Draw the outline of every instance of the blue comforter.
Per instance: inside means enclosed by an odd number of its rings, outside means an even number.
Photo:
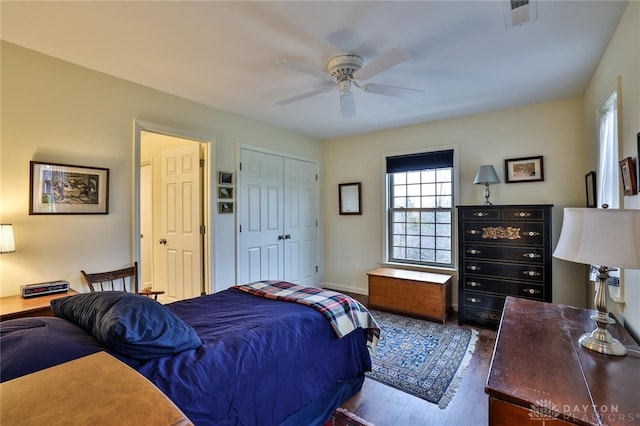
[[[158,387],[197,425],[277,425],[334,392],[341,382],[357,382],[372,366],[366,343],[366,332],[360,328],[339,340],[325,317],[312,308],[298,304],[261,298],[232,289],[222,292],[165,305],[174,313],[195,329],[203,344],[200,348],[184,351],[175,355],[143,361],[112,353],[147,377]],[[1,324],[0,358],[1,362],[0,380],[6,380],[90,353],[105,349],[82,329],[60,318],[32,318],[8,321]]]

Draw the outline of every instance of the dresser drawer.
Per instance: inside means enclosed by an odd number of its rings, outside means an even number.
[[[480,207],[472,209],[462,211],[462,219],[467,220],[497,220],[501,219],[501,213],[500,209],[487,207]]]
[[[470,221],[463,224],[462,236],[464,243],[471,243],[478,242],[491,243],[544,246],[545,242],[545,227],[543,223],[537,222],[525,222],[521,223],[513,222],[497,222],[490,221],[484,222]]]
[[[464,307],[463,311],[463,316],[467,319],[481,324],[485,324],[493,326],[497,326],[499,324],[501,317],[501,311],[497,311]]]
[[[502,209],[502,219],[509,221],[514,220],[525,220],[532,221],[530,220],[544,221],[546,218],[546,209],[542,208],[524,208],[513,207],[509,208]]]
[[[507,296],[490,295],[492,294],[474,292],[470,291],[466,291],[464,295],[464,303],[465,307],[471,307],[501,311],[504,305]]]
[[[464,259],[493,260],[510,261],[523,263],[544,264],[545,252],[544,248],[532,247],[511,247],[507,250],[502,246],[497,246],[482,244],[467,244],[464,249],[463,253]]]
[[[499,277],[512,279],[522,281],[541,282],[545,282],[545,270],[543,266],[531,264],[513,264],[498,262],[464,260],[463,267],[465,274],[488,277]]]
[[[465,276],[463,285],[465,291],[494,293],[502,295],[509,295],[539,300],[545,300],[544,284],[513,282],[502,280],[495,280],[482,277]]]

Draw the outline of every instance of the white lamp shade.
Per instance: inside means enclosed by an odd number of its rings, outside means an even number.
[[[477,173],[473,182],[475,184],[493,184],[500,183],[500,180],[493,166],[491,165],[481,165]]]
[[[619,209],[565,208],[561,233],[553,257],[579,263],[633,269],[640,269],[640,210]]]
[[[15,252],[15,244],[13,230],[11,224],[0,224],[0,253],[6,253]]]

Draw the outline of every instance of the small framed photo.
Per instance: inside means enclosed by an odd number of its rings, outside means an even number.
[[[229,172],[219,172],[219,183],[221,184],[225,184],[232,185],[233,183],[233,173]]]
[[[524,182],[544,181],[543,156],[535,156],[533,157],[529,157],[510,159],[505,159],[505,183]]]
[[[65,164],[30,161],[30,188],[29,215],[62,214],[108,214],[109,176],[109,169]]]
[[[586,203],[586,207],[593,208],[597,207],[596,202],[597,204],[596,193],[596,175],[595,171],[589,171],[585,176]]]
[[[637,186],[635,169],[633,160],[630,156],[618,162],[619,163],[622,176],[623,190],[624,195],[635,195],[637,192]]]
[[[223,199],[232,199],[233,197],[233,187],[226,187],[220,186],[218,189],[218,198]]]
[[[233,213],[234,211],[234,203],[232,202],[219,202],[218,205],[218,211],[220,214],[224,214]]]

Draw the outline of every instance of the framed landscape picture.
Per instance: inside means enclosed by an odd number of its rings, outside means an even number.
[[[108,214],[109,174],[109,169],[65,164],[30,161],[30,192],[29,215],[52,214]]]
[[[543,156],[536,156],[534,157],[529,157],[509,159],[505,159],[505,183],[524,182],[544,181]]]

